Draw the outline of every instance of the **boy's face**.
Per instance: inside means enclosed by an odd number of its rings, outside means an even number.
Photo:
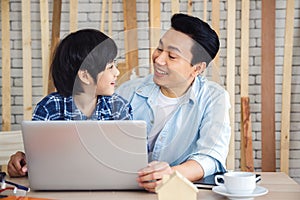
[[[185,34],[175,30],[171,28],[166,32],[160,40],[157,49],[153,53],[152,57],[154,69],[154,82],[161,87],[162,91],[165,89],[176,95],[182,95],[189,87],[194,80],[197,68],[191,65],[192,55],[191,50],[194,43],[193,39]]]
[[[112,62],[107,64],[105,70],[101,72],[97,75],[97,80],[96,95],[110,96],[114,93],[115,89],[115,85],[116,83],[117,77],[120,73],[116,66],[115,62]]]

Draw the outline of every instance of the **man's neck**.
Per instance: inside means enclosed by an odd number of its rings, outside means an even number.
[[[167,96],[165,97],[173,98],[177,98],[182,96],[187,92],[191,85],[188,86],[183,88],[184,87],[178,88],[171,88],[173,89],[162,87],[161,85],[160,89],[163,95]]]

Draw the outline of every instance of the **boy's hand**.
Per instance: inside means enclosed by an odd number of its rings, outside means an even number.
[[[10,159],[8,163],[8,173],[10,177],[17,177],[26,176],[27,174],[27,166],[25,154],[22,152],[18,151],[10,157]]]

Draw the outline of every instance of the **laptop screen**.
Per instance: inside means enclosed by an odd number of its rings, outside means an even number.
[[[89,190],[94,189],[99,190],[106,189],[139,189],[136,180],[138,170],[146,166],[148,161],[147,152],[147,147],[146,124],[144,121],[129,120],[123,121],[24,121],[22,124],[22,131],[23,135],[25,152],[28,165],[28,176],[31,189],[39,190]]]

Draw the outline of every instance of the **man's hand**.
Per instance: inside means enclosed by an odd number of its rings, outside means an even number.
[[[10,159],[8,163],[8,173],[10,177],[17,177],[26,176],[27,174],[27,167],[25,154],[22,152],[18,151],[10,157]]]
[[[149,163],[146,168],[141,169],[138,173],[139,177],[138,176],[137,181],[141,187],[145,188],[146,190],[151,192],[155,192],[155,187],[161,183],[164,175],[169,175],[173,173],[173,169],[170,167],[168,163],[164,162],[152,161],[154,162]]]

